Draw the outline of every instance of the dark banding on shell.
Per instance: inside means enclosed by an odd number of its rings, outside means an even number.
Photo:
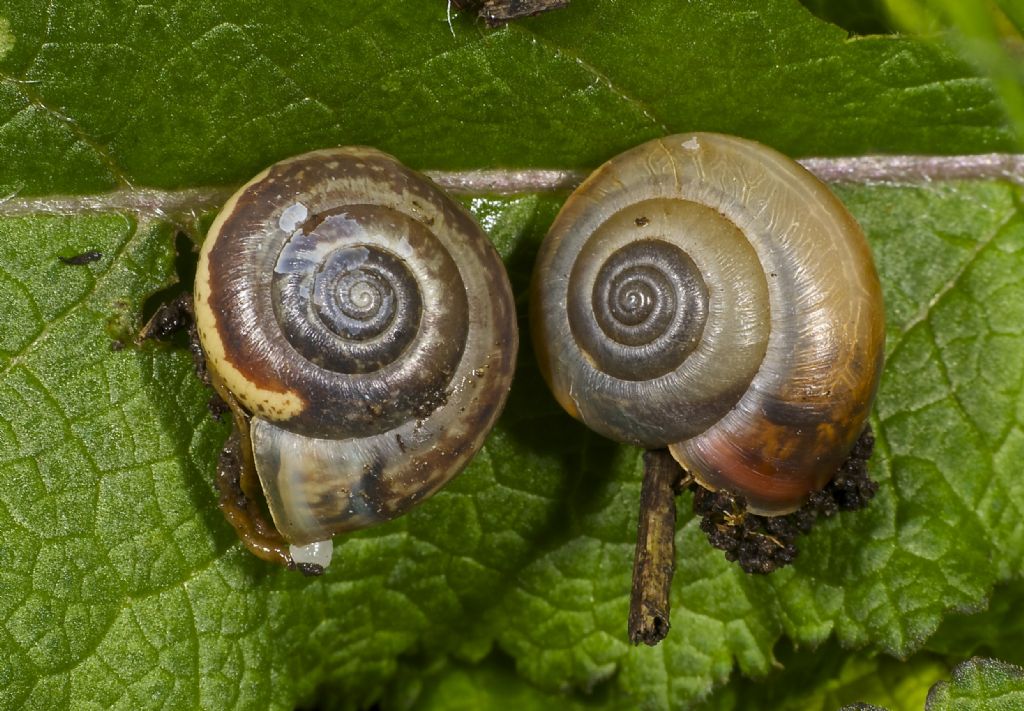
[[[574,338],[602,371],[623,380],[642,381],[662,376],[676,369],[698,344],[707,319],[708,291],[698,268],[691,258],[677,246],[661,240],[646,239],[627,244],[616,251],[602,264],[589,295],[583,289],[569,291],[568,315]]]
[[[250,415],[255,464],[276,525],[287,540],[298,545],[397,516],[451,479],[478,450],[505,402],[514,365],[517,337],[511,290],[499,257],[473,218],[428,180],[387,155],[366,147],[317,151],[276,164],[238,191],[215,221],[200,256],[195,295],[198,331],[215,379]]]
[[[596,170],[568,200],[553,224],[539,254],[531,299],[531,324],[541,369],[561,405],[592,428],[614,439],[653,448],[668,446],[674,457],[704,486],[743,495],[752,512],[776,516],[796,509],[837,471],[866,424],[881,372],[884,347],[884,318],[880,285],[865,237],[849,213],[826,187],[795,162],[760,144],[724,135],[696,133],[660,138],[623,153]],[[621,322],[607,326],[610,312],[599,299],[601,275],[630,269],[637,274],[669,270],[671,278],[658,276],[633,299],[671,344],[655,353],[642,353],[632,337],[634,314],[611,314]],[[678,248],[697,269],[702,287],[695,290],[687,261],[652,258],[649,249],[636,249],[628,261],[621,257],[633,244],[665,243]],[[638,355],[635,372],[608,355]],[[666,328],[667,323],[688,324],[677,332]],[[682,306],[673,321],[664,312]],[[657,296],[672,283],[675,292]],[[598,302],[593,316],[585,309]],[[588,320],[600,327],[581,328]]]

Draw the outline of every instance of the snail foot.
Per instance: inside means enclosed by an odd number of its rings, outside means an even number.
[[[236,428],[229,438],[220,455],[217,468],[216,485],[220,494],[218,504],[221,511],[248,550],[259,558],[300,572],[307,576],[318,575],[324,571],[320,565],[295,562],[289,552],[289,545],[275,528],[265,520],[256,502],[245,490],[249,487],[244,480],[245,474],[242,465],[242,458],[239,434]]]

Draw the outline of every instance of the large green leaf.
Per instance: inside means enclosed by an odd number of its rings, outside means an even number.
[[[955,669],[951,682],[937,684],[928,697],[928,711],[1012,711],[1024,705],[1024,668],[991,659],[974,658]]]
[[[292,3],[194,2],[137,5],[128,2],[5,0],[0,9],[13,38],[0,60],[0,194],[93,191],[125,184],[165,187],[241,182],[272,161],[308,149],[341,143],[366,143],[394,153],[417,168],[526,166],[591,167],[644,139],[678,130],[714,130],[753,137],[794,155],[856,154],[868,151],[961,153],[1011,149],[1015,144],[992,86],[944,46],[884,36],[848,41],[844,31],[815,19],[795,1],[773,0],[753,8],[742,0],[705,0],[687,3],[578,2],[568,9],[489,33],[464,15],[448,26],[444,0]]]
[[[682,706],[706,694],[734,671],[767,674],[782,634],[804,649],[835,634],[842,643],[906,655],[920,647],[948,612],[980,609],[995,582],[1019,577],[1022,551],[1021,414],[1024,231],[1018,187],[996,181],[842,187],[839,193],[868,231],[886,290],[889,358],[876,413],[878,500],[862,514],[837,516],[804,540],[798,565],[766,578],[745,576],[705,542],[682,496],[672,634],[658,649],[633,649],[624,637],[639,485],[639,452],[603,441],[569,419],[546,393],[525,340],[510,405],[482,453],[456,482],[404,519],[339,540],[332,569],[313,581],[268,567],[244,552],[217,511],[210,477],[228,426],[212,419],[184,348],[117,348],[139,327],[147,298],[176,280],[176,231],[201,236],[192,212],[273,160],[309,148],[356,142],[376,145],[421,168],[589,167],[646,138],[675,130],[714,129],[759,138],[792,154],[961,153],[1012,149],[1016,144],[991,85],[940,43],[885,36],[853,40],[793,2],[576,2],[568,9],[489,32],[464,13],[447,20],[445,2],[199,3],[0,2],[0,195],[0,211],[0,707],[288,707],[320,698],[348,708],[369,704],[397,683],[419,678],[435,700],[469,683],[500,691],[524,678],[546,704],[557,693],[598,693],[579,703]],[[467,197],[507,264],[521,306],[537,246],[563,196],[536,193],[513,198]],[[512,660],[477,678],[469,668],[495,650]],[[96,263],[68,267],[57,259],[87,250],[103,253]],[[427,673],[452,668],[456,679]]]

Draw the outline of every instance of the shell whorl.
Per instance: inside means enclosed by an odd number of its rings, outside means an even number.
[[[534,280],[530,319],[542,372],[562,406],[593,429],[613,439],[652,448],[668,446],[676,459],[704,485],[743,494],[753,512],[777,515],[794,509],[834,474],[864,427],[880,374],[884,340],[880,285],[864,236],[852,218],[828,189],[793,161],[758,143],[716,134],[688,134],[650,141],[613,159],[594,172],[564,205],[541,248]]]
[[[511,291],[499,257],[471,216],[426,179],[387,155],[365,147],[316,151],[272,165],[233,196],[214,223],[201,252],[195,295],[198,331],[216,385],[231,395],[251,418],[250,432],[256,467],[277,527],[289,542],[304,543],[394,517],[433,492],[458,472],[478,449],[505,402],[514,363],[517,339]]]

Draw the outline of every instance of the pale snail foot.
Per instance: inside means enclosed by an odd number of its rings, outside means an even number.
[[[227,441],[218,459],[216,486],[220,494],[218,506],[227,521],[235,530],[241,541],[252,554],[262,559],[302,573],[307,576],[317,576],[323,574],[325,566],[313,559],[298,561],[292,557],[292,547],[264,517],[252,493],[259,486],[251,469],[242,466],[240,437],[236,427]]]
[[[795,542],[799,535],[809,533],[818,517],[830,517],[839,511],[852,511],[864,508],[877,492],[878,484],[868,476],[867,463],[874,447],[874,438],[870,425],[864,430],[847,459],[830,482],[820,491],[814,493],[800,509],[784,516],[768,517],[749,513],[742,498],[724,491],[712,492],[694,483],[688,486],[694,494],[693,511],[702,517],[701,526],[711,545],[724,551],[728,560],[736,562],[746,573],[767,574],[793,562],[799,553]]]
[[[312,565],[319,566],[321,570],[325,569],[330,565],[333,555],[333,539],[327,539],[300,546],[292,544],[289,547],[289,552],[296,565]]]

